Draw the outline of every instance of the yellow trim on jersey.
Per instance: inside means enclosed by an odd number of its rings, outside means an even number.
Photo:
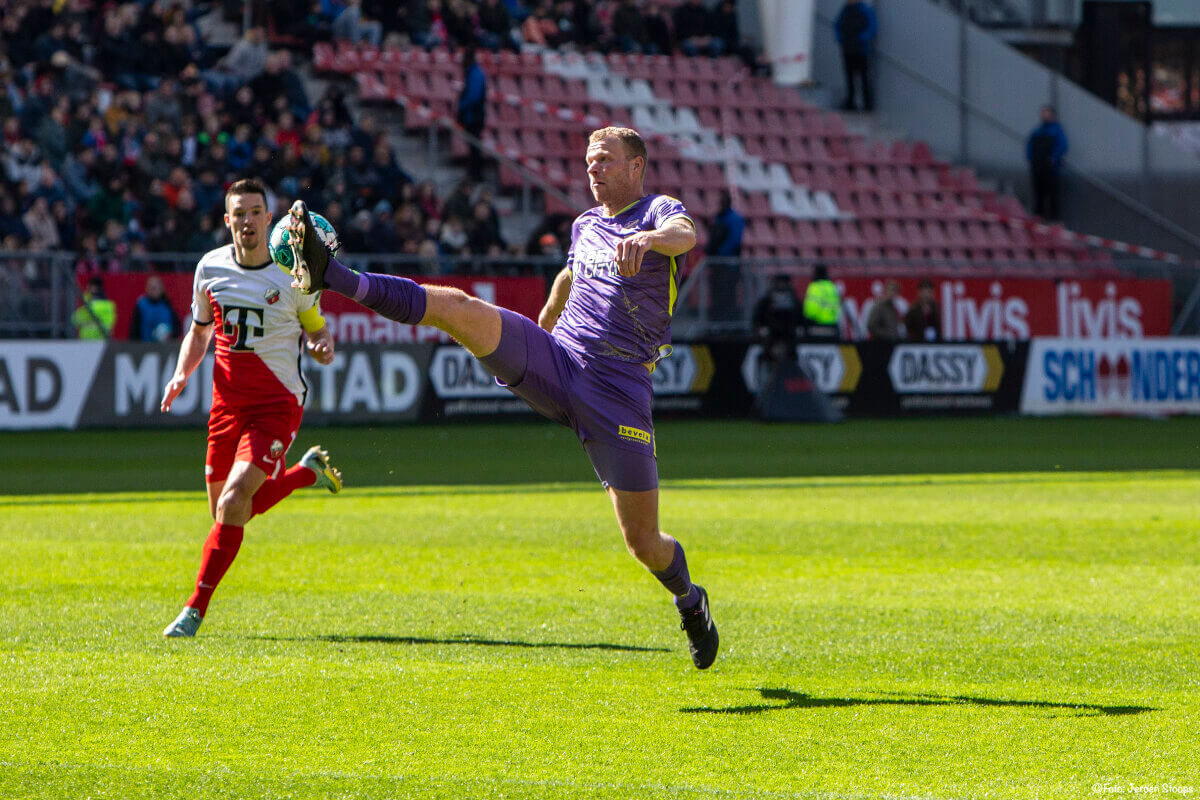
[[[669,260],[670,264],[669,287],[669,302],[668,313],[673,316],[674,309],[677,299],[678,291],[676,279],[677,267],[676,257],[670,255]]]
[[[680,213],[671,216],[664,220],[659,229],[675,219],[679,219],[681,218],[686,220],[690,223],[694,230],[696,230],[696,224],[689,214],[685,213]],[[669,198],[677,201],[678,202],[682,202],[674,198]]]
[[[319,304],[314,304],[312,307],[298,312],[298,317],[302,327],[305,331],[310,333],[318,331],[325,327],[325,321],[320,310]]]
[[[687,213],[678,213],[672,217],[667,217],[658,228],[660,230],[665,227],[668,222],[673,222],[677,219],[686,219],[691,226],[692,231],[696,229],[696,221]]]
[[[604,219],[612,219],[624,213],[649,195],[643,195],[620,210],[610,216],[604,215],[602,210],[600,216]]]

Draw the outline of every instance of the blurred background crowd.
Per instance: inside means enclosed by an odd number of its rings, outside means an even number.
[[[79,273],[117,270],[129,253],[203,252],[229,240],[221,219],[224,188],[239,177],[258,176],[271,188],[276,213],[298,196],[331,219],[349,252],[438,255],[558,254],[565,243],[562,221],[541,226],[527,242],[506,242],[501,238],[493,184],[465,182],[443,198],[429,182],[416,182],[397,160],[386,132],[370,112],[356,113],[336,84],[314,98],[302,73],[316,42],[340,39],[427,47],[572,48],[723,54],[738,50],[732,1],[708,8],[698,0],[663,4],[637,1],[521,0],[279,0],[254,4],[169,1],[115,3],[86,0],[0,1],[0,110],[4,142],[0,181],[0,250],[75,252]],[[215,45],[204,33],[204,19],[219,15],[241,31],[244,13],[250,23],[233,44]]]

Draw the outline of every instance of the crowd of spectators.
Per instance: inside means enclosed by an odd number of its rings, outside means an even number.
[[[399,205],[416,197],[416,186],[394,158],[388,139],[368,114],[353,121],[343,96],[335,87],[313,102],[308,96],[287,49],[270,49],[264,29],[252,26],[227,52],[208,47],[179,3],[111,5],[94,14],[87,2],[58,3],[48,0],[3,10],[0,62],[0,118],[4,119],[3,185],[0,194],[0,246],[7,250],[76,251],[81,272],[109,269],[128,252],[199,252],[227,241],[221,218],[225,186],[248,173],[261,177],[276,195],[275,211],[296,197],[350,219],[365,212],[376,225],[385,204]],[[372,235],[369,242],[389,242],[388,237]]]
[[[721,2],[711,11],[699,0],[665,5],[651,0],[478,0],[275,0],[251,4],[253,23],[231,47],[207,42],[198,20],[223,5],[179,0],[98,4],[92,0],[36,0],[0,6],[0,116],[4,146],[0,166],[0,250],[69,251],[82,275],[124,268],[127,254],[202,252],[229,241],[222,220],[224,188],[235,179],[254,174],[268,184],[277,216],[297,197],[329,216],[349,253],[419,255],[430,270],[462,269],[446,261],[450,255],[559,254],[570,233],[563,219],[547,220],[526,243],[502,240],[492,185],[466,182],[442,202],[431,183],[416,183],[397,160],[382,127],[369,111],[354,117],[336,83],[319,98],[309,97],[294,60],[307,59],[315,42],[335,38],[374,42],[397,38],[426,47],[599,47],[641,52],[724,52],[737,42],[732,2]],[[227,3],[227,18],[240,23],[243,3]]]
[[[478,47],[492,49],[534,47],[649,53],[723,54],[740,52],[734,0],[721,0],[712,8],[703,0],[448,0],[320,0],[319,4],[296,0],[275,0],[262,6],[261,14],[264,19],[274,14],[279,31],[308,46],[322,38],[337,37],[379,45],[390,35],[398,35],[419,47]]]

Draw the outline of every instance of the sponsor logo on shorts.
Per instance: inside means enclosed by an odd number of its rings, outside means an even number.
[[[652,444],[652,435],[644,430],[624,425],[620,425],[618,429],[618,435],[624,438],[636,440],[644,443],[648,445]]]
[[[284,446],[281,440],[275,440],[271,443],[270,450],[271,459],[278,458],[284,453]]]

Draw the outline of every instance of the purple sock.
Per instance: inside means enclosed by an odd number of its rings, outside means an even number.
[[[412,280],[403,277],[357,272],[331,258],[324,275],[325,282],[331,290],[348,297],[387,318],[405,324],[418,324],[425,315],[426,305],[426,294],[424,288]]]
[[[674,600],[677,608],[686,609],[695,606],[699,601],[699,593],[690,579],[683,547],[676,541],[672,560],[670,565],[662,571],[652,571],[653,575],[675,596]]]

